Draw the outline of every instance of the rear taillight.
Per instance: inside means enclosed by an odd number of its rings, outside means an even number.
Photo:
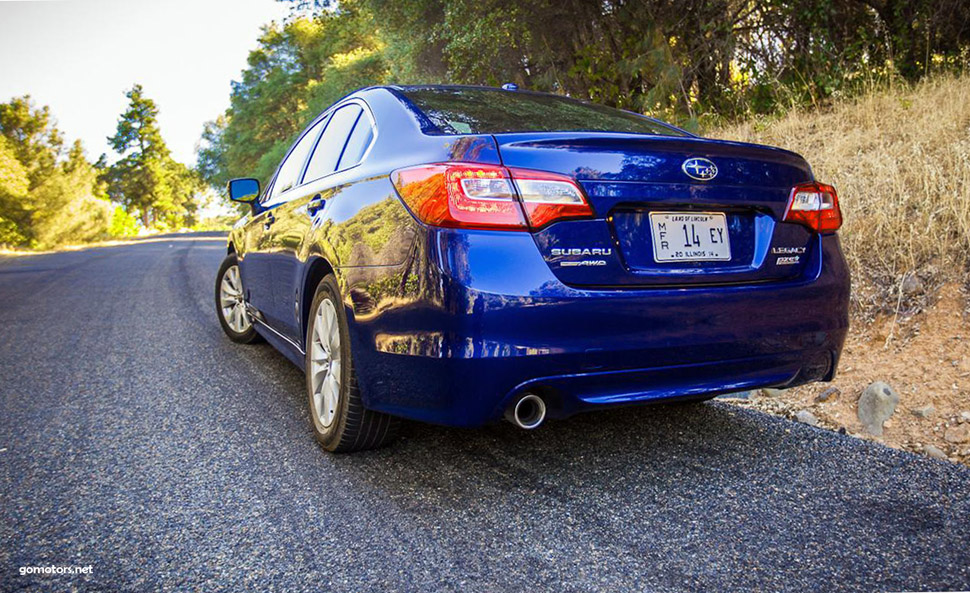
[[[535,230],[552,222],[568,218],[592,216],[592,211],[577,184],[569,177],[550,173],[519,169],[508,169],[502,166],[461,163],[445,163],[412,167],[396,171],[390,176],[393,184],[413,214],[424,223],[435,226],[500,230]]]
[[[413,214],[424,223],[436,226],[468,228],[515,229],[526,228],[525,219],[515,197],[508,172],[504,167],[461,164],[435,164],[402,169],[392,173],[391,179],[399,193]]]
[[[593,213],[581,190],[574,180],[566,176],[551,173],[520,169],[510,169],[518,196],[523,206],[530,225],[534,229],[541,228],[552,222],[570,218],[592,217]]]
[[[813,182],[796,185],[792,190],[784,218],[784,222],[794,222],[805,225],[818,232],[833,232],[839,229],[842,223],[842,217],[835,188],[829,185]]]

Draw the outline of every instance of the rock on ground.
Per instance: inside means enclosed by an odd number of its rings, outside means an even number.
[[[818,420],[814,414],[808,410],[799,410],[795,415],[795,419],[800,422],[806,424],[813,426],[818,426]]]
[[[889,385],[881,381],[877,381],[870,384],[863,392],[859,399],[857,412],[858,418],[867,431],[876,436],[882,435],[884,423],[892,416],[899,401],[899,396]]]
[[[926,444],[923,448],[923,452],[929,457],[941,460],[947,460],[947,456],[942,450],[935,446],[930,444]]]
[[[825,390],[815,397],[815,401],[819,403],[823,403],[831,401],[838,399],[841,393],[839,387],[830,387]]]
[[[951,426],[946,429],[944,437],[946,441],[957,444],[958,443],[964,443],[970,441],[970,424],[964,423],[952,426]]]
[[[903,279],[901,287],[903,294],[910,296],[920,294],[924,292],[924,286],[920,278],[914,274],[909,274]]]

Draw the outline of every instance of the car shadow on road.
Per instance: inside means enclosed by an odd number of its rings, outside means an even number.
[[[665,488],[691,491],[698,488],[733,495],[749,481],[750,471],[769,474],[806,460],[798,448],[806,441],[816,442],[829,436],[779,419],[768,418],[721,403],[631,407],[578,415],[564,420],[551,420],[535,431],[524,431],[504,422],[475,429],[459,429],[408,422],[399,441],[386,449],[336,458],[340,466],[376,489],[410,504],[423,504],[435,509],[463,510],[476,501],[486,504],[514,504],[514,500],[539,494],[566,501],[577,493],[606,490],[631,496],[651,490],[655,496],[666,496]]]
[[[408,422],[399,441],[389,448],[370,454],[398,475],[382,486],[391,487],[400,483],[401,472],[414,468],[414,479],[430,492],[451,488],[463,484],[471,488],[483,487],[504,492],[560,491],[594,480],[616,486],[633,478],[655,480],[671,472],[712,470],[721,475],[733,471],[728,458],[748,458],[765,454],[776,459],[792,453],[793,444],[788,442],[791,428],[778,426],[766,431],[763,422],[749,413],[724,404],[707,403],[632,407],[582,414],[563,420],[551,420],[536,430],[526,432],[503,421],[477,429],[458,429]]]

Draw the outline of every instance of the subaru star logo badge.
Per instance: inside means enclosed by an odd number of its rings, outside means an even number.
[[[681,167],[684,173],[695,180],[708,181],[714,178],[718,172],[717,166],[711,161],[705,158],[696,157],[685,160]]]

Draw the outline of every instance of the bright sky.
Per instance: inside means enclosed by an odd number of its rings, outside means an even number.
[[[205,121],[213,119],[228,107],[231,80],[239,79],[249,51],[255,47],[261,26],[273,20],[281,20],[288,14],[288,5],[271,0],[60,0],[46,1],[0,0],[0,102],[29,93],[37,105],[48,105],[68,143],[80,137],[92,162],[104,151],[113,157],[105,138],[114,133],[118,117],[126,105],[125,91],[138,81],[159,107],[161,131],[175,158],[192,166],[195,162],[195,149]]]

